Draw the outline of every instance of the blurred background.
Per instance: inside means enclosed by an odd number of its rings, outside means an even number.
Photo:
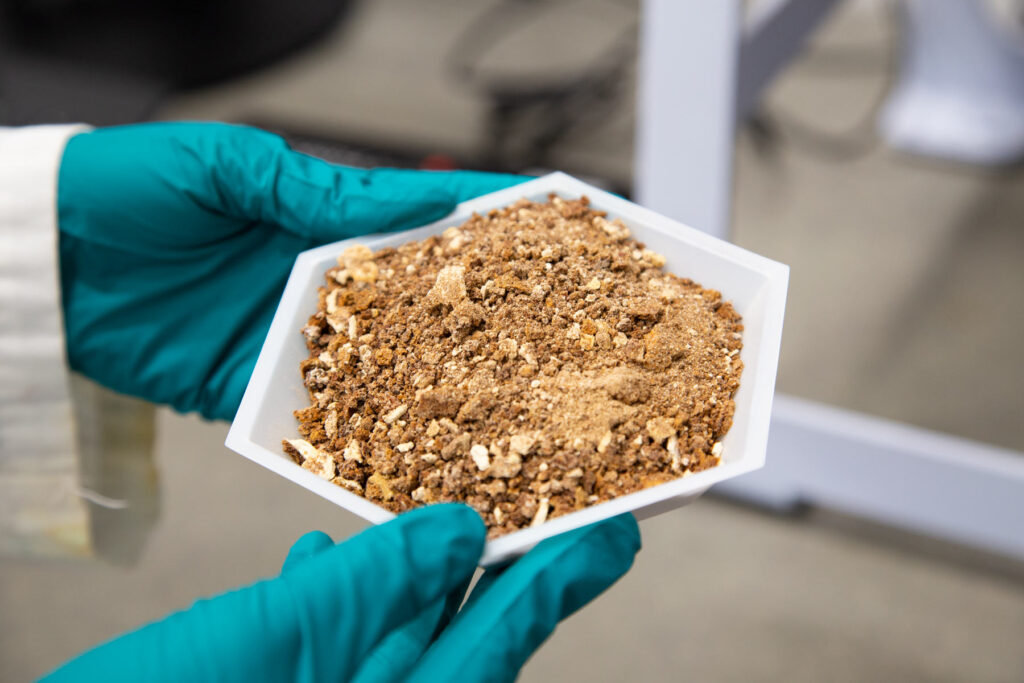
[[[792,267],[769,467],[727,489],[642,524],[645,547],[631,573],[597,602],[565,623],[524,669],[522,680],[861,681],[1024,681],[1024,374],[1024,306],[1024,7],[1014,0],[700,2],[696,0],[319,0],[132,3],[124,0],[0,0],[0,125],[79,120],[100,125],[171,119],[214,119],[254,124],[279,132],[303,151],[348,164],[573,173]],[[138,524],[153,530],[106,541],[102,558],[91,560],[0,559],[0,681],[30,680],[97,642],[195,600],[276,572],[292,540],[313,527],[342,538],[362,528],[360,520],[223,448],[227,426],[160,411],[154,464],[139,467],[159,483],[159,508]]]

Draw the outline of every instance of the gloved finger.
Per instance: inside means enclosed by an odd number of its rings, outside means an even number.
[[[353,678],[352,683],[381,683],[399,681],[404,681],[422,654],[444,628],[449,624],[461,605],[470,582],[468,579],[464,584],[452,591],[445,599],[435,602],[407,624],[390,633],[366,658],[362,666]]]
[[[454,203],[460,203],[479,196],[520,184],[534,178],[530,176],[476,171],[412,171],[400,170],[403,175],[410,174],[410,181],[427,185],[433,184],[451,194]],[[378,169],[378,172],[391,171],[396,169]],[[411,174],[418,174],[417,178],[413,179]]]
[[[627,514],[544,541],[522,558],[475,590],[469,602],[419,661],[409,681],[473,680],[478,681],[511,681],[529,657],[562,620],[583,606],[610,586],[629,569],[641,544],[638,527],[632,515]]]
[[[493,583],[497,581],[512,564],[508,564],[494,568],[488,570],[482,574],[474,587],[473,591],[464,601],[463,609],[469,609],[481,596],[485,595]],[[620,519],[632,518],[632,515],[624,515],[613,519],[605,523],[613,523]],[[599,525],[593,525],[579,531],[582,532]],[[639,544],[639,537],[637,534],[637,541]],[[563,536],[568,536],[572,534],[566,534]]]
[[[324,532],[315,530],[307,533],[298,539],[291,547],[282,567],[281,573],[288,571],[299,563],[334,545],[332,539]]]
[[[478,514],[466,505],[431,505],[402,515],[393,521],[373,528],[300,564],[281,578],[300,596],[304,619],[317,624],[318,647],[326,658],[344,656],[349,662],[342,678],[348,678],[361,664],[370,651],[392,631],[409,622],[429,606],[445,597],[472,576],[483,549],[486,531]]]
[[[349,680],[375,645],[386,635],[446,596],[473,574],[484,545],[485,528],[478,514],[467,506],[450,504],[430,506],[404,514],[389,523],[373,527],[342,544],[335,545],[296,565],[280,577],[196,603],[193,607],[91,650],[56,671],[54,680],[168,681],[179,680]]]
[[[363,234],[414,227],[444,217],[459,201],[525,180],[521,177],[468,172],[442,172],[395,169],[360,169],[337,165],[291,150],[280,137],[254,129],[232,128],[232,134],[220,138],[223,149],[211,171],[218,208],[238,218],[274,224],[290,232],[317,242],[325,242]]]

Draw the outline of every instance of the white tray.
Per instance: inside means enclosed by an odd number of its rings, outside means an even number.
[[[308,406],[309,396],[302,383],[298,365],[309,355],[300,331],[317,307],[317,289],[323,284],[325,271],[336,263],[336,257],[351,243],[365,244],[373,250],[419,240],[464,222],[475,212],[481,213],[510,204],[522,197],[543,201],[553,192],[568,199],[588,195],[592,206],[624,220],[634,237],[667,258],[666,270],[720,291],[742,316],[745,329],[741,354],[744,365],[732,427],[724,439],[720,466],[580,510],[488,542],[480,565],[490,566],[526,552],[542,539],[629,511],[642,519],[691,502],[713,484],[761,468],[764,464],[788,281],[788,267],[697,231],[562,173],[555,173],[460,204],[450,216],[426,226],[398,233],[358,237],[302,252],[297,258],[240,407],[225,442],[227,447],[377,525],[393,518],[394,514],[296,465],[281,449],[281,440],[298,436],[294,410]]]

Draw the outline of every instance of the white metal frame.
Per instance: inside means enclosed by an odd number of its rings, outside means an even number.
[[[735,123],[750,111],[766,86],[838,0],[767,0],[756,6],[751,17],[743,17],[743,0],[644,0],[640,42],[636,147],[636,197],[641,204],[722,238],[729,234]],[[845,511],[904,528],[1024,559],[1024,455],[791,397],[776,396],[767,469],[739,478],[717,489],[777,508],[805,502]]]

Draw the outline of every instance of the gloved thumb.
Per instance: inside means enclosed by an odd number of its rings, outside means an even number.
[[[357,235],[416,227],[438,219],[451,212],[458,202],[525,181],[526,177],[475,172],[444,172],[395,169],[361,169],[337,165],[291,150],[279,136],[253,129],[235,128],[232,135],[222,139],[231,149],[219,155],[223,162],[213,166],[215,188],[228,213],[240,218],[270,223],[318,243],[338,240]]]
[[[554,630],[558,623],[592,600],[626,573],[641,545],[637,522],[630,513],[545,540],[506,569],[485,573],[459,613],[417,664],[415,670],[405,680],[411,682],[471,680],[476,681],[512,681],[528,658]]]
[[[334,543],[328,535],[321,531],[311,531],[299,538],[292,546],[282,566],[282,574],[293,569],[302,562],[327,549],[333,547]]]

